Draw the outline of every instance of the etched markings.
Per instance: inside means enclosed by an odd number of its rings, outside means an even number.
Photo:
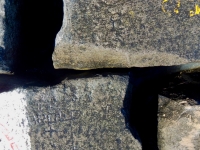
[[[195,15],[199,15],[200,13],[200,6],[196,4],[195,6],[195,10],[191,10],[190,13],[190,17],[194,16]]]
[[[19,150],[18,146],[17,145],[14,140],[13,135],[12,137],[11,132],[9,132],[7,128],[2,124],[0,122],[0,132],[2,133],[9,144],[11,149],[14,150]]]

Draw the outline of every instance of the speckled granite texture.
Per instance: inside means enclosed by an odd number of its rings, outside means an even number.
[[[90,149],[131,149],[140,150],[141,147],[138,141],[132,137],[131,133],[125,127],[125,123],[123,115],[121,113],[121,109],[123,106],[123,101],[126,90],[126,86],[128,81],[127,77],[113,76],[109,77],[98,77],[85,79],[71,80],[65,80],[62,84],[51,87],[29,89],[27,95],[27,108],[30,127],[30,133],[32,148],[35,149],[77,149],[81,150]]]
[[[124,118],[121,112],[123,106],[123,102],[126,92],[128,81],[128,76],[124,76],[112,75],[113,76],[102,77],[100,76],[83,79],[67,79],[58,85],[42,87],[34,86],[35,87],[19,88],[9,92],[4,92],[0,94],[1,108],[3,115],[0,116],[0,124],[3,124],[10,132],[9,137],[13,137],[13,145],[23,149],[41,150],[39,149],[47,150],[66,149],[68,150],[72,149],[85,150],[102,149],[108,150],[114,149],[141,150],[141,144],[132,135],[126,127]],[[4,132],[0,132],[2,136],[0,146],[11,147],[3,134]],[[0,128],[0,129],[5,130],[5,128]],[[11,100],[9,97],[11,95]]]
[[[122,67],[128,67],[135,66],[140,67],[149,66],[170,65],[181,64],[193,61],[198,61],[200,56],[199,47],[199,35],[200,31],[199,24],[200,24],[199,17],[199,5],[197,1],[190,1],[188,0],[184,1],[152,0],[154,1],[128,0],[64,0],[64,17],[62,27],[57,36],[55,50],[53,55],[54,65],[55,68],[65,68],[84,69],[99,68]]]

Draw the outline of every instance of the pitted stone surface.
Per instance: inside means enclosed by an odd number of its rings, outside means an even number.
[[[54,67],[59,68],[87,69],[98,68],[121,67],[129,67],[136,66],[141,67],[148,66],[171,65],[183,64],[192,61],[199,60],[199,36],[200,31],[199,26],[199,4],[188,0],[186,1],[173,1],[173,2],[166,0],[142,1],[138,0],[134,1],[128,0],[117,0],[113,1],[103,0],[76,0],[74,1],[64,0],[64,14],[63,25],[57,36],[55,50],[53,55]],[[190,12],[195,12],[196,14],[192,16]]]
[[[30,127],[31,149],[46,149],[50,150],[61,149],[113,149],[131,149],[140,150],[141,146],[137,140],[132,136],[129,130],[125,128],[125,120],[121,113],[121,109],[123,106],[123,102],[128,82],[128,76],[111,76],[109,77],[97,77],[84,79],[70,80],[66,80],[61,84],[55,86],[43,88],[37,87],[29,88],[26,96],[27,104],[27,113]]]

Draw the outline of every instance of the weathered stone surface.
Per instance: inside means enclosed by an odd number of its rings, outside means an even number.
[[[200,117],[200,106],[198,105],[191,105],[191,101],[195,101],[189,98],[186,99],[172,100],[168,98],[161,96],[159,98],[159,103],[158,124],[158,144],[160,149],[163,150],[167,150],[171,149],[182,150],[186,149],[191,150],[195,150],[200,149]]]
[[[42,87],[37,86],[24,88],[24,89],[13,91],[15,93],[21,93],[21,99],[15,102],[21,101],[19,110],[27,116],[18,117],[20,113],[15,113],[14,101],[16,96],[14,96],[10,102],[8,97],[7,99],[12,105],[4,105],[4,111],[6,115],[0,116],[1,120],[7,127],[8,125],[10,131],[16,131],[11,129],[14,128],[19,129],[19,132],[13,133],[15,144],[24,149],[24,147],[22,146],[28,146],[25,149],[46,149],[50,150],[61,149],[128,149],[141,150],[141,145],[131,134],[125,126],[125,120],[121,113],[121,110],[128,83],[128,76],[113,75],[105,77],[100,76],[80,79],[67,79],[58,85]],[[7,116],[12,112],[6,112],[7,108],[13,108],[15,116],[11,115],[8,120]],[[19,136],[22,131],[25,138]],[[11,120],[14,117],[18,118],[17,120]],[[0,93],[0,96],[4,94],[9,92]],[[1,98],[2,102],[5,99]],[[30,131],[27,134],[27,129]],[[12,121],[13,127],[11,124]]]
[[[128,0],[78,0],[72,1],[68,0],[64,0],[64,17],[62,27],[56,38],[56,47],[53,55],[54,67],[57,68],[62,68],[85,69],[115,67],[127,67],[136,66],[141,67],[148,66],[171,65],[181,64],[193,61],[199,60],[200,53],[199,50],[199,36],[200,30],[199,25],[200,21],[198,18],[200,13],[198,4],[188,0],[186,1],[173,1],[173,2],[166,0],[142,1],[138,0],[134,1]]]

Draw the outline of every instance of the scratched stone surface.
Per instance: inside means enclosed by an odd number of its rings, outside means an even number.
[[[125,126],[125,121],[120,109],[123,108],[123,102],[128,82],[128,76],[110,76],[108,77],[99,77],[71,80],[65,80],[60,84],[48,87],[33,87],[28,88],[26,93],[27,111],[27,115],[29,124],[30,132],[31,149],[37,150],[44,149],[50,150],[61,149],[68,149],[66,150],[75,149],[79,150],[108,149],[128,149],[141,150],[141,146],[137,140],[132,136],[130,132]]]
[[[191,105],[192,100],[194,103],[194,100],[189,98],[186,99],[172,100],[168,98],[161,96],[159,98],[159,102],[158,123],[158,144],[160,149],[163,150],[175,149],[178,150],[196,150],[200,149],[200,106],[198,105]]]
[[[64,17],[62,27],[57,36],[55,50],[53,55],[54,67],[59,68],[89,69],[94,68],[123,67],[139,66],[140,67],[149,66],[170,65],[181,64],[199,60],[200,53],[199,48],[200,40],[199,36],[200,32],[199,23],[200,25],[200,5],[198,0],[187,0],[183,1],[175,0],[153,0],[151,1],[137,0],[76,0],[72,1],[68,0],[63,0],[64,4]]]

